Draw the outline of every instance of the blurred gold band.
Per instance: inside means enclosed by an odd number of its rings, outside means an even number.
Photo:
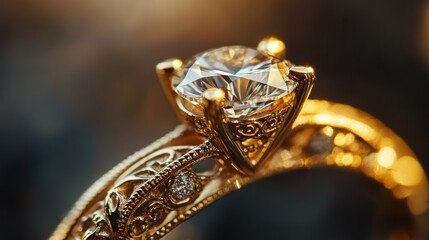
[[[394,133],[373,117],[352,107],[326,101],[308,100],[287,135],[282,141],[280,147],[250,175],[238,173],[234,167],[221,157],[211,142],[181,126],[149,146],[137,152],[119,164],[101,178],[87,190],[51,236],[50,240],[71,239],[159,239],[188,218],[199,212],[212,203],[230,192],[241,188],[256,180],[276,174],[304,168],[331,167],[351,169],[360,172],[377,181],[386,188],[391,190],[395,198],[406,202],[411,214],[419,215],[427,210],[428,196],[427,179],[421,166],[408,146]],[[209,168],[199,169],[197,165],[207,161],[215,162]],[[178,192],[176,188],[179,181],[187,187]]]

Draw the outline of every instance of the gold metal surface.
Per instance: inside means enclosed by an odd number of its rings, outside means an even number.
[[[157,65],[157,72],[167,96],[184,124],[151,145],[139,151],[113,168],[88,189],[51,236],[50,240],[71,239],[160,239],[174,228],[218,199],[259,179],[294,170],[324,167],[346,168],[360,172],[391,190],[395,197],[406,201],[410,212],[417,215],[427,211],[428,193],[428,182],[421,166],[413,153],[405,143],[389,129],[373,117],[352,107],[326,101],[306,100],[311,90],[314,80],[314,70],[309,67],[290,66],[289,77],[300,83],[294,93],[281,99],[259,115],[250,118],[228,119],[223,112],[225,93],[220,89],[210,89],[203,93],[201,115],[195,114],[195,110],[184,105],[172,88],[171,77],[182,65],[181,60],[171,59]],[[262,123],[273,123],[264,136],[268,141],[260,144],[255,134],[240,135],[240,130],[244,125],[259,126]],[[277,42],[270,47],[270,41],[280,41],[269,37],[259,44],[258,49],[267,49],[277,56],[283,56],[286,47]],[[184,195],[175,195],[174,188],[177,184],[179,177],[185,175],[190,184],[189,191]],[[208,159],[214,159],[215,163],[210,171],[198,172],[193,170],[193,166]],[[258,145],[250,154],[246,147]]]
[[[284,42],[279,39],[275,37],[266,37],[268,38],[264,38],[258,45],[257,49],[268,53],[279,58],[283,58],[285,56],[286,50],[286,46]]]

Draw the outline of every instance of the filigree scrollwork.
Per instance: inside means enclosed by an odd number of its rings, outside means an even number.
[[[231,129],[237,139],[241,141],[250,138],[261,138],[265,137],[279,128],[282,124],[287,114],[289,107],[276,113],[271,114],[265,117],[249,120],[230,120],[229,123]]]
[[[206,177],[199,177],[189,168],[188,168],[174,175],[157,188],[152,190],[149,195],[144,198],[132,211],[128,219],[128,228],[124,230],[130,238],[145,238],[153,232],[155,228],[160,226],[160,223],[164,221],[169,215],[174,215],[176,210],[195,200],[198,196],[203,186],[207,180]]]
[[[235,125],[234,123],[236,130],[236,134],[234,135],[240,139],[252,137],[257,137],[258,133],[260,132],[262,127],[260,123],[261,122],[250,122],[246,123],[240,124]]]
[[[107,192],[104,200],[97,203],[94,208],[90,210],[82,217],[80,222],[73,231],[74,238],[78,239],[93,240],[122,239],[126,238],[137,239],[144,238],[152,233],[169,215],[174,214],[176,210],[195,200],[198,196],[207,181],[208,175],[200,176],[192,171],[191,164],[181,170],[178,168],[187,161],[196,160],[205,158],[208,152],[214,152],[210,147],[200,148],[192,146],[184,146],[167,148],[157,151],[138,161],[120,176],[113,185]],[[168,172],[158,185],[154,184],[153,180],[159,178],[163,171]],[[151,187],[150,191],[138,198],[135,194],[143,192],[147,184]],[[125,229],[120,230],[120,223],[121,219],[126,219],[127,223]],[[131,209],[127,206],[134,201],[135,203]],[[126,218],[123,214],[127,214]]]
[[[158,195],[143,202],[135,209],[133,214],[130,218],[129,222],[131,223],[128,228],[129,237],[134,238],[140,238],[144,236],[151,228],[158,225],[164,220],[167,215],[170,210],[171,212],[171,206],[167,205],[164,198],[163,199],[163,194]]]
[[[81,239],[86,240],[106,240],[111,239],[112,233],[111,229],[109,225],[104,216],[103,206],[101,202],[99,202],[92,211],[92,213],[85,216],[81,218],[81,225],[79,230],[82,234]]]
[[[232,133],[239,143],[244,152],[251,153],[259,150],[273,137],[275,132],[281,127],[285,119],[290,108],[288,107],[280,111],[267,116],[255,119],[249,120],[230,120],[228,123]]]

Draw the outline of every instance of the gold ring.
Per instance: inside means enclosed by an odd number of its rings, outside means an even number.
[[[156,70],[168,99],[183,124],[154,143],[130,156],[104,175],[87,190],[51,236],[50,240],[71,239],[159,239],[186,220],[220,198],[257,180],[288,171],[326,166],[351,169],[360,172],[377,181],[392,192],[396,198],[405,201],[411,213],[417,215],[426,211],[428,206],[427,179],[421,166],[410,148],[394,133],[373,117],[350,106],[319,100],[307,100],[316,76],[311,67],[297,66],[284,59],[286,45],[278,39],[270,37],[261,41],[256,49],[239,46],[231,46],[212,49],[197,55],[184,63],[178,59],[169,59],[158,64]]]

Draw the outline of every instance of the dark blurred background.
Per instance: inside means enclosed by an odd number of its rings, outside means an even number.
[[[35,1],[16,0],[0,2],[0,185],[1,239],[45,239],[88,186],[122,159],[166,133],[178,123],[162,92],[153,70],[157,62],[170,57],[186,57],[209,48],[233,44],[255,46],[262,37],[273,34],[285,40],[287,47],[287,58],[298,64],[312,65],[316,69],[317,81],[311,97],[327,99],[352,105],[372,114],[388,125],[408,143],[423,163],[425,170],[429,170],[427,99],[429,72],[429,4],[425,1],[382,0],[376,1],[348,0],[273,0],[257,1],[233,0],[165,0],[117,1],[112,0],[72,1],[39,0]],[[400,202],[393,201],[391,195],[376,184],[358,175],[332,170],[316,170],[295,172],[264,181],[229,196],[194,219],[205,230],[197,233],[206,239],[378,239],[401,240],[409,239],[405,231],[410,223]],[[418,221],[428,224],[427,217],[423,215]]]

